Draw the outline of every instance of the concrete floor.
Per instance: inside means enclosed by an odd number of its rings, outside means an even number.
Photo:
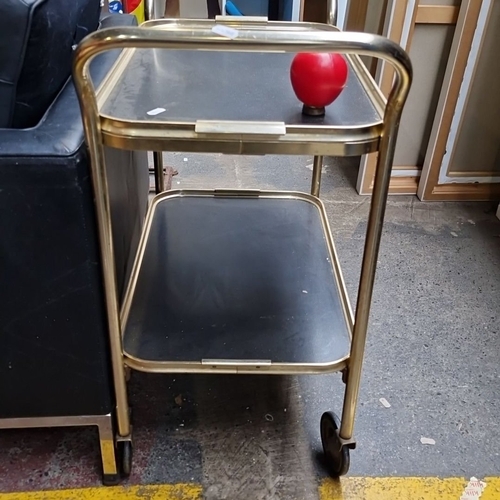
[[[390,197],[380,255],[356,426],[357,449],[351,453],[351,476],[494,476],[500,471],[500,396],[498,390],[500,379],[500,221],[496,219],[494,203],[420,203],[415,197]],[[129,484],[194,483],[203,485],[205,499],[318,499],[318,485],[325,474],[320,461],[319,418],[324,410],[341,411],[343,386],[339,375],[291,377],[162,376],[134,373],[131,384],[135,442],[134,469]],[[99,485],[99,461],[96,434],[92,429],[0,431],[0,492]],[[309,190],[311,159],[300,157],[238,157],[168,154],[165,161],[180,172],[173,179],[173,188],[198,187],[240,187]],[[370,198],[358,197],[353,187],[357,173],[356,160],[327,160],[321,188],[351,300],[354,304]],[[421,437],[434,438],[435,445],[422,445]],[[378,399],[385,398],[392,406],[386,409]]]

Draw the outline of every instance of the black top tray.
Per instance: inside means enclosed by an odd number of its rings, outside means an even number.
[[[101,109],[101,115],[120,120],[132,121],[193,123],[200,120],[283,122],[288,125],[343,127],[367,127],[381,122],[381,117],[357,76],[351,64],[347,86],[335,102],[328,106],[325,117],[315,118],[306,117],[301,113],[302,105],[294,94],[289,78],[290,65],[294,55],[287,53],[266,53],[149,49],[137,49]],[[165,108],[164,112],[151,116],[147,112],[158,108]]]

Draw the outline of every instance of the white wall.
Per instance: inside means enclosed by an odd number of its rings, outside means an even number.
[[[338,11],[337,26],[341,29],[345,29],[346,14],[347,12],[348,0],[337,0],[338,4]]]

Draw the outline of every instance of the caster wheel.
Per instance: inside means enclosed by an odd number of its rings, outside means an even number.
[[[118,474],[104,474],[103,477],[102,482],[104,486],[115,486],[119,484],[120,482],[120,475]]]
[[[119,443],[120,449],[120,456],[121,472],[123,477],[129,477],[131,473],[132,465],[132,441],[123,441]]]
[[[326,464],[332,476],[337,477],[344,475],[348,472],[350,463],[349,447],[342,445],[337,432],[340,427],[340,419],[332,412],[325,412],[321,418],[320,428],[322,445]]]

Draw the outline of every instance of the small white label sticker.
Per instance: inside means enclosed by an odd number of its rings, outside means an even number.
[[[435,445],[436,443],[434,439],[425,437],[421,437],[420,440],[421,443],[425,445]]]
[[[153,109],[147,112],[148,115],[153,116],[157,115],[167,110],[164,108],[159,107],[154,109]]]
[[[213,26],[211,31],[216,34],[232,39],[233,39],[237,38],[239,34],[238,30],[227,26],[221,25],[216,25],[214,26]]]
[[[385,408],[390,408],[391,406],[391,404],[384,398],[380,398],[379,401]]]
[[[473,476],[468,483],[460,499],[461,500],[465,500],[476,499],[480,498],[483,492],[486,487],[486,482],[479,480]]]

